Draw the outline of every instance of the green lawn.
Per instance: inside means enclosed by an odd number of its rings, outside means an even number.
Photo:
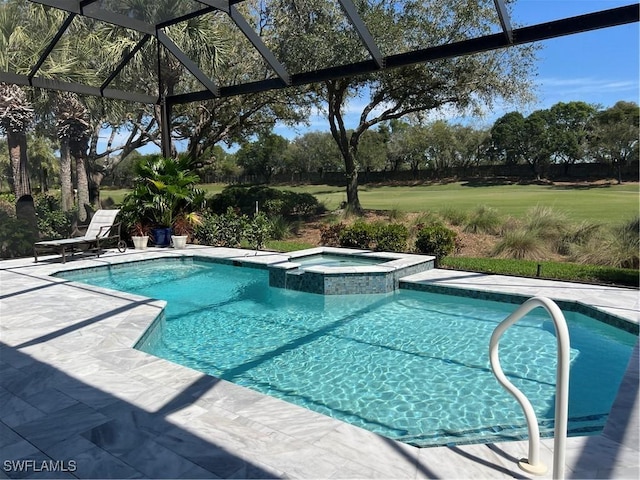
[[[359,198],[364,209],[395,210],[408,212],[439,211],[449,209],[470,211],[480,204],[496,208],[501,215],[523,217],[530,208],[537,205],[551,207],[566,214],[573,221],[587,220],[600,223],[619,223],[630,219],[639,214],[640,191],[637,184],[610,185],[574,188],[549,185],[506,185],[470,186],[464,183],[408,186],[384,186],[364,185],[359,188]],[[345,187],[322,185],[308,185],[306,186],[279,186],[278,188],[300,192],[312,193],[330,210],[336,209],[346,198]],[[111,197],[116,203],[120,203],[127,190],[102,190],[102,198]],[[224,185],[201,185],[210,196],[223,190]]]
[[[615,223],[627,220],[639,214],[640,191],[637,184],[612,185],[588,188],[569,188],[557,186],[537,185],[513,185],[467,186],[461,183],[453,183],[444,185],[392,186],[362,186],[359,190],[359,198],[364,209],[395,210],[408,212],[437,211],[448,209],[468,211],[475,209],[479,204],[496,208],[500,214],[521,217],[532,207],[537,205],[550,207],[563,212],[574,221],[588,220],[605,223]],[[323,185],[318,186],[286,187],[291,190],[312,193],[330,209],[334,209],[347,198],[344,188]]]

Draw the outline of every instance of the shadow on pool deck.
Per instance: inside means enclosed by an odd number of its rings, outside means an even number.
[[[203,393],[215,387],[219,380],[213,377],[202,377],[182,390],[178,396],[170,399],[158,410],[150,412],[87,384],[0,342],[2,374],[0,381],[3,389],[2,444],[3,467],[10,478],[33,477],[34,468],[21,472],[7,467],[9,461],[32,459],[39,465],[44,461],[63,461],[68,468],[72,459],[77,469],[67,472],[42,472],[46,478],[131,478],[136,477],[167,478],[272,478],[281,476],[282,472],[273,471],[232,454],[224,448],[177,426],[166,419],[168,415],[191,404]]]

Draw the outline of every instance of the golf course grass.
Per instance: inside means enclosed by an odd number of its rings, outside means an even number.
[[[587,221],[606,224],[619,223],[633,218],[639,214],[640,191],[638,183],[614,184],[554,185],[519,185],[515,184],[491,185],[457,182],[453,183],[407,186],[365,185],[359,186],[359,197],[363,208],[374,210],[396,210],[402,212],[439,212],[447,210],[470,211],[481,205],[495,208],[500,215],[522,218],[530,208],[537,206],[550,207],[565,214],[572,222]],[[331,211],[337,209],[346,198],[345,188],[341,186],[325,185],[285,186],[280,185],[275,188],[312,194]],[[116,204],[120,203],[128,190],[102,190],[102,199],[111,197]],[[209,197],[222,191],[226,185],[216,184],[201,185]]]

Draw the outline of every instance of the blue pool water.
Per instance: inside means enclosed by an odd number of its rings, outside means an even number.
[[[323,253],[325,254],[322,254],[309,255],[292,259],[289,261],[301,264],[304,267],[315,266],[336,267],[367,266],[376,265],[390,261],[390,259],[384,259],[372,257],[339,255]]]
[[[489,369],[488,344],[493,329],[517,306],[453,296],[401,290],[391,294],[339,296],[324,296],[268,287],[268,271],[195,261],[191,262],[159,263],[147,262],[115,269],[95,269],[88,273],[64,273],[65,278],[169,301],[165,314],[138,344],[140,350],[405,442],[420,446],[482,442],[519,438],[526,435],[526,423],[517,402],[500,387]],[[601,431],[627,365],[636,336],[573,312],[565,312],[571,334],[570,434],[584,434]],[[545,312],[533,312],[507,331],[501,341],[501,363],[510,380],[528,396],[536,410],[542,434],[552,434],[553,423],[556,342],[553,326]]]

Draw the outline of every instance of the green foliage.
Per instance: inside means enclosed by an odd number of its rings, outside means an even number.
[[[34,196],[34,202],[36,213],[38,230],[40,238],[44,240],[53,239],[65,238],[70,235],[74,212],[62,212],[59,197],[47,194],[39,194]]]
[[[277,215],[270,218],[271,230],[271,237],[275,240],[281,240],[285,239],[291,235],[298,227],[297,224],[293,224],[290,220],[280,215]]]
[[[603,283],[635,287],[639,287],[638,269],[627,269],[578,264],[565,262],[554,262],[548,261],[540,262],[525,260],[455,257],[450,256],[442,260],[440,267],[473,272],[531,277],[537,277],[538,264],[540,267],[540,277],[550,279],[569,281],[575,281]]]
[[[229,186],[220,193],[214,196],[209,202],[211,210],[215,213],[225,212],[227,208],[232,207],[247,215],[253,214],[256,210],[256,202],[259,211],[263,211],[269,215],[280,215],[286,217],[306,217],[323,212],[324,208],[312,194],[303,192],[284,191],[266,186],[253,186],[249,187],[237,186]]]
[[[340,246],[354,248],[369,249],[373,242],[375,241],[377,228],[372,224],[367,223],[363,221],[356,221],[351,225],[344,228],[339,235],[339,242]]]
[[[251,248],[258,249],[264,248],[266,241],[271,238],[272,232],[273,231],[271,223],[264,212],[258,212],[255,216],[245,223],[243,233]]]
[[[379,224],[375,232],[375,251],[381,251],[402,252],[406,250],[409,231],[405,225],[401,224]]]
[[[270,250],[282,252],[288,252],[306,249],[312,248],[316,246],[312,244],[305,242],[293,240],[271,240],[266,242],[266,247]]]
[[[262,211],[250,218],[245,215],[239,214],[230,207],[225,214],[218,215],[209,213],[202,216],[200,224],[195,227],[194,236],[197,243],[205,245],[236,248],[245,242],[250,248],[259,249],[264,248],[268,240],[272,239],[273,231],[273,223]]]
[[[529,259],[530,260],[541,260],[549,258],[549,252],[545,247],[546,243],[542,238],[533,234],[527,230],[520,229],[506,232],[500,241],[496,245],[493,251],[493,255],[502,258]]]
[[[344,223],[337,223],[329,225],[320,225],[320,241],[321,245],[328,246],[336,247],[340,246],[340,237],[346,226]]]
[[[24,257],[30,255],[33,250],[33,239],[30,226],[28,222],[15,218],[0,210],[0,258],[11,258]]]
[[[452,225],[459,226],[463,225],[469,220],[469,216],[467,212],[459,209],[451,208],[445,208],[439,212],[440,216]]]
[[[192,173],[191,161],[185,157],[176,159],[153,156],[145,158],[135,166],[136,176],[134,189],[124,198],[121,215],[125,223],[125,228],[130,228],[135,224],[140,222],[146,225],[166,227],[171,227],[176,219],[182,215],[197,212],[204,207],[205,195],[203,191],[196,187],[198,176]]]
[[[211,245],[227,247],[237,247],[240,243],[243,237],[247,220],[247,216],[237,214],[232,208],[228,208],[226,213],[217,216],[215,224],[217,229],[216,233],[217,237]]]
[[[454,231],[442,225],[434,224],[434,225],[423,227],[418,233],[415,244],[416,250],[421,253],[435,256],[438,262],[444,257],[451,254],[455,249],[455,242],[457,235]]]
[[[1,212],[10,217],[15,218],[16,216],[15,200],[11,200],[5,198],[5,196],[0,196],[0,212]]]
[[[573,259],[578,262],[596,265],[609,266],[623,268],[633,268],[637,269],[639,266],[640,236],[639,232],[640,224],[640,219],[637,217],[621,225],[617,225],[605,230],[600,230],[599,235],[590,237],[585,243],[576,247],[574,251]]]
[[[464,230],[467,232],[476,233],[484,233],[493,234],[497,233],[502,222],[497,210],[494,208],[483,205],[480,205],[475,209],[466,225]]]

